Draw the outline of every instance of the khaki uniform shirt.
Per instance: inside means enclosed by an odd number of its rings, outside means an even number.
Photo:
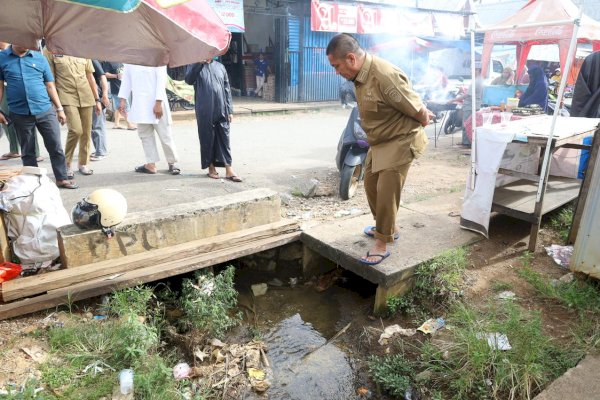
[[[428,143],[428,139],[420,122],[414,118],[423,106],[422,102],[418,95],[413,91],[408,78],[401,70],[392,64],[375,56],[367,54],[365,62],[354,81],[361,120],[361,125],[367,134],[372,160],[372,171],[376,172],[409,163],[423,153]]]
[[[63,55],[58,55],[45,51],[52,72],[55,78],[55,82],[58,94],[62,104],[63,105],[79,107],[86,107],[95,106],[95,99],[86,74],[89,72],[93,74],[94,70],[91,60]]]

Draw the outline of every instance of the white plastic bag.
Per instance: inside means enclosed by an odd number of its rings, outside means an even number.
[[[12,245],[13,252],[24,265],[44,262],[53,260],[59,256],[59,251],[57,239],[57,228],[71,223],[70,218],[63,205],[58,188],[46,175],[21,174],[8,180],[4,189],[0,194],[0,209],[6,212],[5,219],[9,238]]]

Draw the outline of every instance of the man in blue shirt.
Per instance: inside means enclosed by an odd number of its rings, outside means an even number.
[[[255,67],[256,81],[257,87],[255,91],[255,96],[259,96],[262,97],[263,88],[265,80],[267,73],[270,73],[270,69],[267,61],[262,53],[260,53],[259,58],[254,61]]]
[[[54,80],[47,59],[41,54],[23,47],[13,45],[0,53],[0,102],[6,93],[7,99],[10,110],[9,121],[5,115],[0,114],[0,123],[4,124],[13,123],[19,137],[21,148],[23,165],[37,167],[37,163],[35,151],[35,127],[40,132],[50,156],[53,171],[57,186],[61,188],[75,189],[79,186],[67,177],[65,158],[60,139],[60,128],[59,124],[64,125],[66,117],[54,84]],[[52,107],[53,103],[57,111]]]

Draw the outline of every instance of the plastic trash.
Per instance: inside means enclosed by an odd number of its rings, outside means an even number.
[[[399,334],[403,336],[412,336],[416,333],[416,329],[409,329],[401,328],[398,324],[394,324],[385,328],[384,331],[380,336],[378,343],[383,346],[388,344],[390,338],[392,338],[394,334]]]
[[[426,321],[418,328],[416,329],[426,334],[431,334],[436,332],[441,329],[445,326],[445,321],[444,319],[440,317],[441,318],[433,319],[433,318]]]
[[[478,340],[487,339],[489,347],[495,350],[511,350],[512,348],[509,342],[508,338],[505,334],[497,333],[477,333],[476,336]]]
[[[516,299],[516,295],[514,292],[510,291],[501,291],[503,292],[499,293],[497,297],[502,300],[514,300]]]
[[[564,246],[560,245],[552,244],[552,245],[545,247],[547,254],[552,257],[555,262],[561,267],[565,269],[569,269],[570,261],[573,251],[573,246],[571,245]]]
[[[119,376],[120,392],[125,395],[133,393],[134,377],[134,373],[132,369],[124,369],[120,371]]]
[[[13,279],[19,276],[22,272],[22,268],[20,265],[8,262],[4,262],[0,264],[0,283]]]
[[[190,374],[191,370],[190,366],[186,363],[179,363],[173,367],[173,375],[176,380],[180,380],[188,378]]]

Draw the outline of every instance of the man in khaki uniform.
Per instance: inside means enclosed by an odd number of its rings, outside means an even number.
[[[72,180],[73,174],[71,165],[75,150],[79,143],[78,164],[78,171],[84,175],[90,175],[94,172],[87,167],[90,156],[92,118],[92,112],[99,116],[101,112],[101,104],[93,74],[94,70],[91,60],[63,55],[55,54],[46,51],[45,53],[56,82],[56,87],[67,118],[68,132],[65,150],[68,177]]]
[[[386,246],[400,236],[395,222],[402,189],[412,160],[420,156],[426,148],[428,140],[423,129],[433,116],[426,108],[417,94],[413,91],[409,80],[403,71],[386,61],[377,57],[366,53],[352,36],[347,34],[337,34],[329,43],[326,52],[330,63],[337,73],[355,84],[357,101],[361,118],[361,124],[367,135],[370,148],[366,161],[364,186],[371,211],[376,222],[375,226],[365,227],[364,234],[375,238],[374,244],[360,261],[369,265],[377,265],[390,255]]]

